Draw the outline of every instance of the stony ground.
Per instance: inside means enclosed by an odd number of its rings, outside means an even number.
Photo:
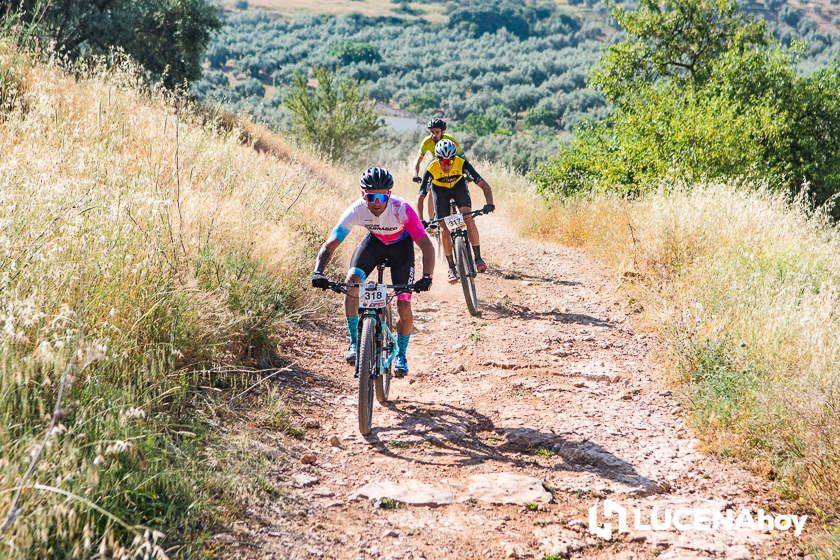
[[[788,558],[804,556],[793,534],[767,531],[632,531],[607,541],[588,532],[588,508],[609,498],[629,507],[652,508],[704,507],[720,511],[748,508],[782,511],[791,507],[773,500],[766,483],[737,466],[703,454],[685,424],[684,413],[651,356],[659,341],[634,329],[608,273],[579,250],[520,239],[501,216],[481,217],[482,249],[492,269],[477,280],[482,316],[468,316],[460,288],[438,280],[430,293],[415,296],[416,329],[409,352],[410,376],[392,383],[390,404],[374,408],[374,432],[366,439],[357,434],[356,387],[351,368],[340,361],[347,342],[336,296],[336,315],[285,334],[299,340],[291,356],[294,372],[280,380],[297,396],[296,421],[307,430],[299,441],[263,433],[264,445],[277,446],[276,499],[248,510],[246,517],[214,536],[222,557],[253,558],[664,558]]]

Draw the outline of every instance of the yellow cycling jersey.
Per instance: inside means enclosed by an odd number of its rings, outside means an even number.
[[[429,135],[422,142],[419,156],[424,156],[427,152],[434,158],[434,149],[436,143],[431,135]],[[455,145],[459,154],[461,154],[461,147],[459,143],[450,134],[444,133],[441,139],[448,139],[452,141]]]
[[[438,159],[433,160],[428,166],[426,171],[431,174],[431,181],[433,185],[446,188],[452,188],[464,175],[464,169],[465,159],[455,156],[452,166],[448,173],[443,172]]]

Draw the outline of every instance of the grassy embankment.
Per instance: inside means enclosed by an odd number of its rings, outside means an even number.
[[[634,201],[600,194],[586,200],[544,202],[519,197],[543,209],[521,222],[525,230],[533,236],[582,247],[614,268],[630,295],[630,306],[641,312],[643,320],[663,337],[667,351],[665,358],[676,384],[683,387],[692,421],[711,451],[745,460],[774,481],[784,496],[798,500],[828,527],[836,526],[840,512],[840,349],[840,230],[797,204],[788,203],[783,196],[764,191],[738,190],[722,184],[649,193]]]
[[[235,479],[238,464],[254,460],[211,429],[225,418],[229,396],[261,378],[257,369],[272,360],[276,327],[310,302],[302,289],[317,246],[345,202],[334,195],[334,185],[346,185],[345,172],[327,166],[274,140],[276,150],[293,157],[285,162],[242,145],[239,129],[227,130],[159,92],[144,91],[129,69],[94,69],[71,75],[4,46],[0,51],[0,120],[0,418],[0,558],[128,557],[199,556],[209,523],[235,513],[239,499],[261,481]],[[279,395],[263,388],[251,416],[281,431],[291,421]],[[7,516],[14,501],[18,515]]]

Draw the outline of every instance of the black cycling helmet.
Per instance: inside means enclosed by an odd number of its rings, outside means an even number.
[[[394,181],[392,174],[387,169],[380,167],[371,167],[362,173],[360,180],[360,188],[368,190],[389,190],[393,187]]]
[[[446,130],[446,123],[443,119],[439,118],[433,118],[428,122],[427,129],[438,128],[442,130]]]

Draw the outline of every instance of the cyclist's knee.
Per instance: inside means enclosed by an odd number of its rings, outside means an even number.
[[[347,274],[345,282],[350,283],[360,283],[364,281],[356,274],[351,272]],[[358,287],[354,286],[348,286],[346,297],[358,298]]]

